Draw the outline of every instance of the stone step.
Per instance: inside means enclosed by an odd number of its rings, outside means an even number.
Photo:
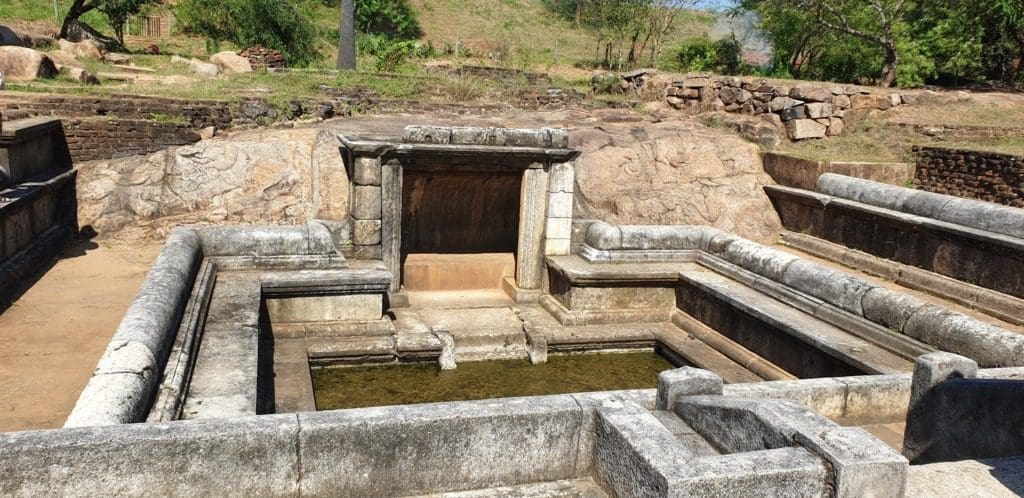
[[[403,267],[403,284],[406,290],[414,291],[458,290],[471,289],[501,289],[502,278],[515,275],[515,256],[511,253],[478,253],[474,254],[410,254],[406,257]]]

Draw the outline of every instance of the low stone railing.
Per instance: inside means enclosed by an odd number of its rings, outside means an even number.
[[[64,426],[75,427],[131,423],[145,420],[162,377],[184,313],[191,299],[208,300],[209,296],[193,296],[193,286],[203,258],[226,257],[234,259],[269,259],[316,255],[336,257],[343,260],[336,250],[327,228],[316,222],[309,222],[306,226],[283,227],[240,227],[195,229],[180,227],[172,231],[135,298],[131,304]]]
[[[1024,366],[1024,336],[868,282],[853,275],[797,257],[713,228],[698,226],[615,226],[598,221],[589,227],[580,255],[590,261],[633,261],[670,260],[677,255],[699,251],[712,255],[754,273],[889,329],[941,349],[970,357],[985,367]]]

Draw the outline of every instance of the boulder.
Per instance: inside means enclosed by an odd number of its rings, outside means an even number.
[[[790,121],[786,122],[787,133],[791,140],[801,140],[815,138],[824,138],[827,134],[828,126],[824,125],[813,119],[795,119]]]
[[[91,40],[86,40],[79,42],[73,42],[62,39],[58,41],[59,50],[73,55],[77,58],[85,57],[95,59],[100,59],[104,56],[97,43]]]
[[[806,104],[807,112],[807,117],[814,119],[823,118],[830,118],[833,114],[833,109],[832,104],[816,102],[817,103],[810,103]]]
[[[769,103],[769,110],[773,112],[777,112],[804,104],[805,102],[784,96],[773,98]]]
[[[759,148],[728,131],[687,120],[653,123],[596,124],[570,130],[570,145],[581,150],[582,154],[576,161],[576,188],[574,216],[578,219],[600,219],[613,224],[669,225],[688,224],[713,226],[761,242],[773,242],[782,226],[761,186],[775,183],[763,170]],[[767,133],[773,126],[757,117],[723,115],[723,119],[749,122],[752,130],[759,125]]]
[[[831,117],[827,132],[827,136],[838,136],[842,134],[845,129],[845,124],[843,119],[835,117]]]
[[[246,73],[254,71],[248,59],[229,51],[226,51],[215,54],[210,58],[210,62],[216,65],[220,71],[226,74]]]
[[[195,59],[187,59],[177,56],[172,56],[170,63],[188,66],[193,73],[205,76],[216,76],[219,72],[218,67],[214,64],[208,63]]]
[[[851,96],[851,109],[867,109],[888,110],[892,105],[892,101],[887,95],[865,94],[858,94]]]
[[[107,52],[102,55],[103,60],[112,64],[120,64],[122,65],[130,63],[131,60],[129,55],[120,53],[112,52]]]
[[[54,41],[52,37],[35,33],[23,32],[18,32],[8,26],[0,25],[0,46],[20,46],[32,48],[46,48],[52,46]]]
[[[819,87],[795,87],[790,92],[789,96],[795,99],[811,102],[826,102],[831,103],[834,97],[832,92],[830,89]]]
[[[42,52],[30,48],[17,46],[1,46],[0,51],[0,70],[7,81],[31,81],[39,77],[48,78],[58,75],[58,71],[53,61]]]
[[[99,85],[100,83],[99,79],[91,73],[83,68],[73,67],[68,69],[68,76],[73,79],[81,83],[91,85]]]
[[[74,54],[61,50],[46,53],[46,55],[60,68],[65,67],[72,67],[79,68],[84,66],[76,57]]]

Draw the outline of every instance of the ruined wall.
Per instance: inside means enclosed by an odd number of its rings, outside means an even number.
[[[1015,207],[1024,207],[1024,157],[993,153],[928,147],[915,147],[917,162],[914,184],[916,188],[926,191],[999,203]]]
[[[763,79],[744,79],[733,77],[717,77],[704,73],[692,74],[673,82],[666,91],[666,100],[672,107],[694,114],[712,111],[720,111],[753,115],[762,115],[784,126],[790,139],[797,140],[839,135],[843,133],[848,112],[855,110],[886,110],[904,103],[900,94],[872,94],[858,87],[835,85],[828,87],[811,86],[804,84],[794,86],[774,85]]]
[[[199,141],[200,137],[188,123],[127,119],[89,118],[62,119],[69,150],[75,162],[126,157],[156,152],[170,146],[191,144]]]

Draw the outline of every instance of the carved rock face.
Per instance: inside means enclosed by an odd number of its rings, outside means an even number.
[[[774,183],[764,171],[757,147],[732,135],[688,121],[671,121],[653,124],[620,124],[571,130],[570,146],[584,151],[576,161],[576,219],[600,219],[613,224],[695,224],[712,226],[761,242],[773,242],[782,226],[761,186]]]

